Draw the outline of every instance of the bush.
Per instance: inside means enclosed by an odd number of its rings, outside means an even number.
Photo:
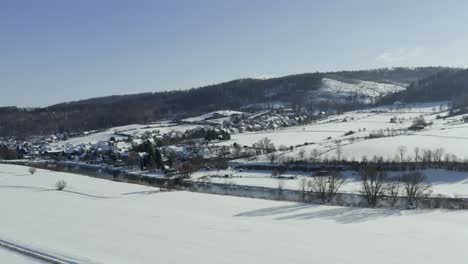
[[[369,206],[373,207],[377,206],[379,200],[384,196],[386,188],[386,182],[387,178],[386,174],[382,171],[377,170],[374,166],[368,166],[361,169],[359,172],[360,179],[362,188],[361,192],[365,197]]]
[[[29,167],[28,172],[32,175],[34,175],[37,170],[37,169],[33,167]]]
[[[326,176],[316,176],[312,178],[311,187],[310,185],[312,191],[318,194],[323,203],[327,203],[331,201],[345,180],[343,176],[340,172],[336,171],[332,171]]]
[[[420,130],[425,128],[428,124],[423,117],[419,117],[414,119],[412,124],[409,128],[408,126],[408,130]]]
[[[66,188],[67,184],[66,181],[62,180],[58,180],[60,181],[57,181],[55,185],[56,189],[60,191]]]
[[[430,183],[425,182],[426,178],[425,175],[419,172],[413,172],[415,173],[410,173],[402,176],[401,180],[403,185],[403,190],[407,197],[407,208],[414,208],[417,206],[417,202],[422,198],[427,196],[432,192]]]

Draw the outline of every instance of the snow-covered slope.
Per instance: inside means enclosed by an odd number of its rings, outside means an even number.
[[[180,131],[182,132],[199,127],[201,126],[197,125],[188,124],[182,125],[178,125],[174,123],[164,122],[159,123],[149,124],[136,124],[124,126],[110,128],[100,132],[94,133],[90,133],[86,135],[71,138],[67,140],[54,143],[53,145],[59,147],[69,145],[77,145],[90,143],[92,144],[103,141],[106,142],[112,137],[116,138],[118,140],[123,140],[127,138],[127,136],[138,136],[143,134],[147,132],[153,132],[157,131],[161,135],[168,133],[172,131]]]
[[[1,263],[10,264],[45,264],[45,262],[42,262],[31,257],[25,256],[7,249],[0,247],[0,261]]]
[[[76,175],[39,170],[34,176],[28,176],[26,167],[0,165],[0,211],[4,212],[0,218],[0,237],[35,250],[69,259],[71,263],[214,263],[218,264],[239,263],[247,264],[267,263],[272,264],[297,263],[325,263],[329,264],[348,263],[371,264],[378,260],[380,264],[401,263],[465,263],[468,253],[465,249],[468,239],[468,211],[372,209],[333,207],[182,192],[160,192],[156,189],[136,185],[106,181]],[[51,188],[57,179],[64,179],[69,183],[71,192],[56,191]],[[0,254],[0,263],[9,263],[4,255]]]
[[[311,92],[315,99],[316,100],[337,100],[341,102],[352,102],[354,101],[362,103],[371,103],[375,98],[400,91],[405,90],[405,86],[397,84],[380,83],[369,81],[355,80],[351,82],[344,82],[327,78],[322,78],[322,86],[319,90]]]
[[[317,150],[322,158],[331,158],[336,157],[336,142],[340,140],[342,148],[342,157],[351,160],[359,160],[364,156],[371,159],[374,155],[393,160],[400,146],[406,146],[406,157],[414,156],[414,148],[420,148],[418,150],[444,148],[444,154],[456,155],[460,161],[468,158],[468,124],[463,123],[462,116],[450,118],[437,118],[448,114],[448,102],[435,102],[405,105],[393,105],[348,112],[338,115],[333,115],[311,124],[266,131],[246,133],[233,135],[229,141],[220,142],[215,144],[230,145],[236,142],[242,145],[250,145],[265,137],[269,137],[277,147],[281,145],[290,146],[296,146],[294,150],[280,153],[281,156],[296,158],[299,151],[304,149],[308,158],[313,150]],[[432,124],[419,131],[408,131],[407,128],[411,126],[414,120],[422,117],[426,122]],[[259,155],[258,159],[244,162],[268,162],[268,157]],[[376,135],[371,139],[369,135]]]
[[[200,122],[208,120],[208,119],[228,117],[235,115],[241,115],[244,113],[242,112],[230,110],[220,110],[218,111],[211,112],[195,117],[194,117],[183,119],[184,122]]]

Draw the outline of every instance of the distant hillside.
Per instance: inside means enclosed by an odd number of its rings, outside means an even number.
[[[383,104],[391,103],[395,101],[414,102],[423,102],[447,100],[451,100],[459,104],[468,94],[468,70],[460,69],[446,69],[436,73],[427,77],[414,82],[409,85],[407,89],[391,95],[386,96],[382,101]]]
[[[395,86],[384,86],[380,84],[392,84],[405,85],[448,69],[437,67],[426,67],[413,69],[403,68],[384,69],[361,71],[348,71],[325,73],[308,73],[269,79],[241,79],[208,86],[181,91],[174,91],[113,96],[63,103],[47,107],[31,109],[7,108],[0,108],[0,136],[24,136],[36,134],[47,134],[65,132],[78,132],[105,128],[135,123],[145,123],[164,118],[182,118],[222,109],[236,109],[247,106],[266,105],[279,102],[293,107],[300,106],[312,108],[335,107],[366,102],[375,94],[384,95],[379,93],[397,92],[402,89]],[[330,86],[331,81],[324,85],[323,78],[340,81],[338,87]],[[373,82],[362,86],[363,81]],[[341,97],[337,99],[337,88]],[[355,97],[363,98],[366,100],[356,100]]]

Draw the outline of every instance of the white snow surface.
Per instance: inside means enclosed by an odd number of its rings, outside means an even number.
[[[0,261],[1,263],[10,264],[36,264],[45,263],[40,261],[39,261],[30,257],[22,255],[11,250],[0,247]]]
[[[155,188],[108,181],[71,174],[40,170],[34,175],[28,175],[26,166],[0,165],[0,210],[4,212],[0,218],[0,237],[41,251],[71,259],[77,263],[241,263],[245,264],[270,263],[324,263],[331,264],[346,263],[373,264],[377,259],[380,264],[401,263],[465,263],[468,256],[465,246],[468,241],[468,211],[428,210],[398,210],[333,207],[182,192],[160,192]],[[54,191],[53,186],[57,179],[66,179],[72,192]],[[7,257],[0,253],[0,263],[9,263]]]
[[[435,102],[396,106],[385,106],[355,111],[346,112],[342,114],[333,115],[321,120],[307,125],[295,126],[274,130],[236,134],[232,135],[231,140],[214,143],[218,145],[230,145],[236,142],[241,145],[251,145],[261,139],[266,137],[270,138],[277,148],[281,145],[290,146],[296,146],[293,151],[279,152],[278,155],[297,158],[297,153],[303,148],[309,158],[312,150],[318,150],[322,158],[331,158],[336,156],[336,142],[340,140],[343,150],[342,156],[349,160],[359,160],[364,156],[371,158],[375,155],[390,159],[394,158],[400,146],[406,146],[406,153],[408,157],[412,156],[414,148],[429,149],[444,148],[444,154],[454,154],[461,160],[468,158],[467,150],[468,146],[468,124],[461,122],[461,116],[443,119],[436,116],[444,116],[448,114],[447,102]],[[422,116],[431,125],[420,131],[407,132],[407,128],[412,125],[414,119]],[[387,135],[389,131],[395,131],[395,135],[372,139],[367,138],[371,133],[375,134],[384,131]],[[239,160],[243,162],[251,162],[255,163],[268,161],[267,156],[260,156],[254,161]],[[395,123],[389,122],[392,118],[397,119]],[[345,136],[351,130],[353,134]],[[307,146],[298,146],[307,143]],[[403,134],[398,134],[401,129]]]
[[[383,83],[372,82],[372,81],[355,80],[351,82],[344,82],[332,79],[326,78],[322,78],[322,87],[318,91],[314,92],[326,98],[334,98],[338,99],[359,96],[359,101],[364,103],[368,103],[372,102],[372,99],[377,97],[382,96],[404,90],[407,88],[397,84]]]
[[[190,122],[199,122],[204,121],[208,119],[212,118],[216,116],[219,116],[220,118],[225,117],[229,117],[233,115],[240,115],[244,113],[242,112],[230,110],[220,110],[218,111],[211,112],[198,116],[184,119],[181,121]]]
[[[53,144],[55,146],[63,146],[70,145],[74,146],[82,144],[103,142],[109,141],[110,137],[114,137],[118,140],[123,140],[127,138],[126,136],[117,135],[115,134],[120,134],[132,136],[136,136],[144,134],[146,132],[153,132],[158,131],[162,135],[173,131],[180,132],[184,132],[201,126],[197,125],[193,125],[189,124],[181,125],[176,125],[178,124],[163,122],[165,123],[143,124],[136,124],[124,126],[110,128],[105,130],[101,132],[93,133],[83,136],[71,138],[65,141],[61,141]]]

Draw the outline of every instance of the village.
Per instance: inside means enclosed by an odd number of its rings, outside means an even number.
[[[218,111],[195,117],[176,120],[163,121],[144,125],[127,126],[98,131],[88,131],[81,133],[59,133],[47,136],[34,136],[22,139],[14,138],[0,138],[0,160],[50,160],[94,164],[140,171],[149,171],[173,174],[187,166],[187,162],[198,165],[193,170],[200,169],[200,160],[205,164],[215,163],[219,164],[220,159],[225,160],[249,156],[254,156],[259,153],[251,146],[234,144],[228,147],[216,143],[231,140],[231,135],[251,132],[272,131],[282,128],[300,125],[325,117],[325,112],[316,112],[311,113],[306,110],[296,111],[290,108],[281,107],[271,110],[263,110],[252,113],[235,111]],[[204,168],[215,167],[207,164]]]

